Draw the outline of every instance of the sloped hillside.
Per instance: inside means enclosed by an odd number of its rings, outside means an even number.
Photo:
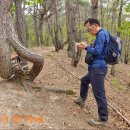
[[[43,69],[39,76],[35,80],[32,84],[28,82],[28,89],[25,88],[17,82],[8,81],[4,81],[0,79],[1,84],[0,85],[0,128],[3,129],[37,129],[75,129],[112,130],[121,129],[126,128],[124,129],[129,129],[128,125],[123,121],[121,117],[116,114],[110,106],[109,108],[109,121],[106,126],[98,127],[94,127],[90,126],[87,122],[89,119],[97,117],[97,108],[96,103],[90,88],[89,94],[87,102],[87,106],[86,110],[83,110],[78,106],[73,103],[73,98],[79,95],[80,78],[87,73],[87,67],[83,60],[81,60],[77,68],[72,67],[70,64],[71,59],[67,57],[67,52],[64,50],[57,53],[53,51],[53,48],[49,48],[43,48],[45,49],[37,48],[33,48],[34,51],[42,53],[44,57],[45,61]],[[123,115],[130,121],[130,103],[129,105],[130,99],[130,65],[121,64],[117,65],[116,77],[110,76],[110,71],[108,74],[105,81],[106,85],[106,92],[109,102]]]

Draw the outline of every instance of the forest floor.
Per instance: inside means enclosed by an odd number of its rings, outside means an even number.
[[[109,119],[108,123],[104,126],[96,127],[90,126],[87,122],[92,118],[98,118],[97,111],[97,106],[94,97],[92,93],[91,88],[90,89],[87,101],[87,107],[88,113],[82,109],[77,105],[73,103],[73,99],[79,95],[80,78],[84,76],[87,72],[87,66],[84,62],[84,59],[81,60],[76,68],[71,66],[71,59],[67,55],[67,51],[63,50],[58,53],[56,53],[52,47],[42,48],[36,48],[32,49],[32,50],[42,54],[44,58],[44,65],[42,70],[38,77],[33,81],[34,86],[31,89],[31,91],[27,91],[16,82],[7,81],[0,78],[0,129],[10,129],[14,130],[15,129],[19,130],[38,129],[54,129],[58,130],[65,129],[70,129],[77,130],[75,129],[90,130],[130,130],[130,127],[115,113],[111,107],[109,107]],[[109,67],[109,71],[106,77],[105,84],[106,90],[106,94],[109,102],[121,113],[130,121],[130,65],[126,65],[121,63],[116,66],[116,76],[114,77],[110,75],[111,66]]]

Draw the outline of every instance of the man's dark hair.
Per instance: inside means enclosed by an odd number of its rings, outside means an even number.
[[[93,18],[89,18],[84,22],[84,26],[88,23],[91,25],[96,24],[100,26],[100,23],[97,19]]]

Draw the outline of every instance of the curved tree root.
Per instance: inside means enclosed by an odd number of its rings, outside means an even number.
[[[11,43],[11,44],[19,56],[27,60],[28,61],[32,62],[33,64],[33,66],[30,71],[25,71],[25,72],[17,68],[14,68],[13,73],[14,71],[15,75],[17,75],[17,77],[21,77],[23,79],[29,80],[33,81],[36,77],[41,71],[43,66],[44,60],[42,56],[37,54],[30,51],[20,44],[20,43],[16,38],[15,40],[11,38],[7,39],[7,42],[10,43]]]
[[[14,75],[16,76],[13,76],[19,79],[22,78],[22,79],[26,79],[32,81],[33,81],[40,72],[41,71],[43,66],[44,60],[42,56],[32,52],[23,46],[19,40],[17,34],[15,30],[14,23],[14,21],[11,15],[10,14],[11,3],[14,2],[11,0],[1,0],[0,3],[0,39],[0,72],[1,70],[0,76],[5,79],[9,79],[10,78]],[[24,58],[24,59],[33,63],[33,65],[30,71],[27,71],[26,73],[22,70],[16,67],[13,68],[11,63],[10,52],[10,45],[13,46],[14,49],[20,57]]]
[[[8,26],[7,29],[8,34],[7,32],[7,34],[8,38],[7,36],[6,41],[10,46],[11,44],[18,55],[26,60],[31,62],[32,64],[33,62],[33,66],[29,72],[28,70],[25,74],[23,71],[22,76],[23,78],[29,80],[33,81],[40,72],[42,69],[44,61],[43,57],[40,55],[30,51],[30,50],[24,47],[19,40],[14,28],[13,24],[13,20],[11,16],[9,14],[8,21],[11,24],[6,25]],[[16,70],[15,73],[16,74],[17,74]]]

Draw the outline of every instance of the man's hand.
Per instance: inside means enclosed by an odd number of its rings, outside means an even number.
[[[82,43],[76,43],[77,47],[80,49],[85,49],[87,46],[88,45],[84,42],[80,42]]]

